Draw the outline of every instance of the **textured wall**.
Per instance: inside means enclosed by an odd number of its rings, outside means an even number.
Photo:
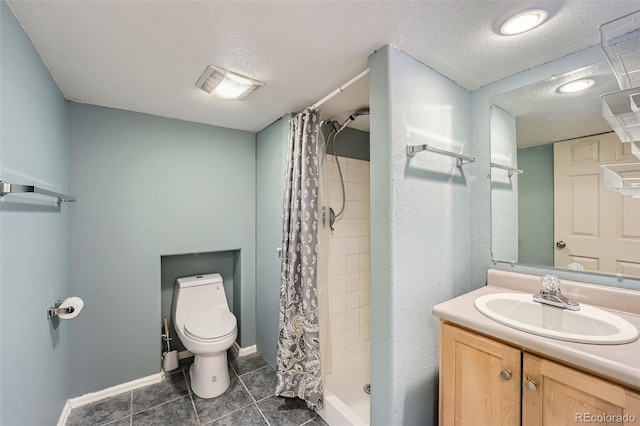
[[[554,267],[554,173],[553,144],[546,145],[518,150],[518,166],[525,172],[518,177],[519,192],[518,225],[519,262],[530,265],[536,265]]]
[[[505,261],[518,261],[518,175],[509,176],[508,171],[492,167],[491,172],[492,240],[492,254],[494,259]],[[516,125],[516,118],[494,105],[491,109],[490,127],[491,135],[491,162],[506,166],[517,168],[518,164],[517,154]]]
[[[276,362],[276,348],[278,333],[278,323],[280,288],[280,259],[277,255],[276,248],[282,245],[284,175],[286,161],[290,114],[269,125],[257,134],[256,153],[256,291],[257,298],[256,307],[256,342],[258,350],[273,367]]]
[[[491,260],[491,221],[490,188],[487,176],[490,172],[490,131],[489,126],[490,108],[490,100],[493,96],[550,78],[553,75],[559,75],[606,59],[599,45],[589,48],[528,70],[480,88],[471,93],[471,155],[476,156],[476,166],[470,170],[471,208],[474,213],[471,240],[472,265],[471,272],[471,280],[473,287],[485,282],[487,269],[491,267],[498,269],[538,275],[553,273],[562,278],[585,282],[640,290],[640,280],[625,278],[621,283],[614,277],[601,275],[518,265],[513,266],[503,263],[493,264]]]
[[[470,221],[468,174],[474,164],[458,169],[453,158],[430,153],[422,153],[411,159],[405,153],[406,144],[428,143],[442,149],[468,153],[469,95],[464,89],[395,48],[385,47],[370,57],[371,135],[371,232],[372,425],[435,424],[437,412],[438,362],[438,320],[430,314],[433,305],[469,291],[470,253],[469,249]]]
[[[56,301],[67,297],[67,241],[66,226],[67,214],[74,204],[65,204],[58,209],[53,199],[48,198],[45,205],[32,203],[0,202],[0,331],[2,350],[0,365],[0,425],[51,425],[57,422],[68,395],[67,365],[68,329],[72,322],[46,319],[46,309]],[[65,101],[56,84],[6,3],[2,1],[0,5],[0,89],[2,96],[0,119],[0,179],[19,184],[34,184],[50,190],[67,193],[67,126]],[[33,194],[22,199],[35,200]],[[72,321],[82,321],[82,312],[80,318]]]
[[[101,107],[69,103],[69,187],[78,197],[78,203],[69,215],[69,291],[85,299],[83,321],[72,323],[69,340],[72,350],[69,357],[71,396],[77,396],[159,372],[161,361],[158,350],[161,327],[161,256],[168,255],[240,250],[241,283],[235,282],[234,301],[241,300],[241,312],[234,308],[239,324],[239,343],[243,346],[255,344],[255,134]]]

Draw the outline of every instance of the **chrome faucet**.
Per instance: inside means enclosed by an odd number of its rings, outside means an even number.
[[[538,294],[533,294],[533,300],[540,303],[574,311],[580,310],[580,306],[578,302],[568,300],[565,296],[562,295],[559,285],[559,280],[555,275],[548,274],[541,278],[542,286],[543,287]]]

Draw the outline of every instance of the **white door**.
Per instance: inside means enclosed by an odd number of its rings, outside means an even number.
[[[640,276],[640,199],[624,196],[610,189],[603,188],[601,165],[610,164],[640,162],[636,157],[631,154],[629,144],[622,144],[614,133],[554,143],[554,234],[556,243],[554,261],[556,267],[563,268],[574,262],[582,265],[586,270],[608,273],[619,273],[632,276]],[[637,173],[623,176],[632,177],[640,176],[640,165]]]

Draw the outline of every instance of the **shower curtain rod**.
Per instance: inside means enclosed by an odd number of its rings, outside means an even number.
[[[369,67],[362,72],[350,80],[346,83],[336,89],[312,105],[307,108],[311,109],[316,109],[326,102],[345,90],[350,86],[364,77],[369,74]]]

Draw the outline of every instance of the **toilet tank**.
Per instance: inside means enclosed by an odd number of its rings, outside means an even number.
[[[174,306],[179,306],[191,310],[195,310],[210,309],[216,307],[223,307],[229,310],[222,277],[219,273],[214,273],[187,277],[177,278],[174,289]]]

